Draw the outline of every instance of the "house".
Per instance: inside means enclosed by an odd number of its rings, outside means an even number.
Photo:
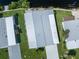
[[[27,33],[25,34],[27,34],[29,47],[31,49],[32,48],[36,48],[37,49],[38,48],[45,47],[53,45],[56,45],[57,48],[57,44],[59,43],[58,37],[56,24],[54,16],[54,13],[52,9],[48,9],[38,8],[40,9],[36,9],[32,10],[34,9],[26,11],[25,15],[24,13],[25,19],[25,24]],[[48,57],[49,56],[48,54],[49,52],[47,52],[48,51],[50,50],[48,48],[51,48],[49,47],[44,49],[46,49],[46,54],[47,54],[47,59],[51,59],[49,58]],[[55,50],[58,48],[52,49],[56,51],[57,51],[57,54],[56,52],[55,56],[58,56],[58,52],[57,50]],[[52,53],[54,53],[52,51],[50,52]],[[51,56],[53,55],[50,55],[50,57]],[[50,58],[53,59],[55,58]]]
[[[66,21],[64,17],[64,21],[62,22],[64,31],[69,30],[69,33],[67,34],[68,36],[65,41],[66,41],[66,45],[68,49],[74,49],[79,48],[79,20],[78,19],[74,19],[73,15],[72,17],[70,16]],[[71,17],[71,18],[70,19],[70,17]]]
[[[4,18],[0,18],[0,39],[1,37],[0,42],[0,48],[5,48],[9,46],[16,45],[16,39],[14,27],[14,20],[13,19],[15,18],[11,17],[5,17],[7,18],[2,17]],[[11,38],[12,38],[12,39],[11,40]]]
[[[20,50],[19,43],[17,43],[17,39],[16,36],[17,36],[15,32],[16,28],[15,17],[13,16],[9,16],[11,17],[4,17],[0,18],[0,49],[3,48],[8,48],[9,55],[9,59],[22,59],[21,58]],[[16,50],[16,51],[15,52],[15,50]],[[11,57],[12,57],[13,58],[11,58]],[[15,57],[16,57],[17,58],[15,58]]]

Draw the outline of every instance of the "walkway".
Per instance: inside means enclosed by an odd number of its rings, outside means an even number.
[[[58,50],[57,45],[50,45],[45,47],[46,51],[47,59],[59,59]]]

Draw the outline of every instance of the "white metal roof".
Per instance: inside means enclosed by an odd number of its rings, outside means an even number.
[[[8,46],[7,36],[6,27],[5,18],[0,18],[0,48],[4,48]]]
[[[67,40],[66,45],[68,49],[72,49],[79,48],[79,40],[71,40],[73,41],[68,41]]]
[[[56,25],[55,18],[53,14],[51,14],[50,16],[49,14],[49,19],[51,28],[53,40],[55,44],[59,43],[57,31]]]
[[[79,20],[73,20],[71,21],[65,21],[62,23],[63,25],[64,30],[68,29],[69,31],[69,35],[67,39],[66,40],[66,45],[68,49],[72,49],[79,48]]]
[[[7,36],[8,42],[8,46],[11,46],[16,44],[15,34],[14,29],[13,17],[6,17],[5,20],[6,24]]]
[[[64,30],[69,29],[70,33],[69,31],[69,37],[67,39],[68,41],[73,40],[79,40],[78,37],[79,39],[79,20],[73,20],[71,21],[64,21],[63,24]]]
[[[25,14],[25,22],[27,33],[29,46],[30,48],[34,48],[43,47],[47,45],[50,45],[59,43],[58,37],[57,33],[55,20],[54,15],[52,10],[38,10],[34,11],[30,10],[32,11],[27,11]]]
[[[35,47],[39,48],[37,47],[43,47],[49,45],[55,44],[59,43],[58,38],[56,27],[56,25],[54,15],[52,10],[38,10],[34,11],[30,10],[32,11],[27,11],[25,14],[25,22],[27,33],[29,45],[30,48],[37,48]]]
[[[37,47],[35,34],[34,26],[32,18],[32,13],[31,12],[26,14],[25,15],[25,23],[27,31],[28,40],[29,44],[28,42],[29,46],[29,48],[34,48],[35,47],[36,48]],[[30,21],[29,22],[29,20],[30,20]]]
[[[47,59],[59,59],[58,50],[57,49],[57,45],[50,45],[45,47],[46,51]]]

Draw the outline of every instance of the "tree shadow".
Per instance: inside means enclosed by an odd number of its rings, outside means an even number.
[[[74,49],[70,50],[69,51],[68,55],[75,56],[76,54],[76,50],[72,50]]]
[[[66,8],[66,9],[72,7],[72,8],[77,6],[79,1],[77,0],[28,0],[30,3],[30,7],[42,7],[40,6],[47,8],[51,6],[55,7]]]
[[[61,40],[61,38],[59,34],[58,26],[57,22],[56,11],[54,9],[54,13],[56,25],[58,36],[60,42]]]
[[[16,39],[16,43],[20,43],[21,41],[20,37],[20,33],[22,33],[22,31],[18,22],[18,14],[17,12],[15,16],[14,14],[14,19],[15,17],[14,22],[14,26]]]
[[[4,17],[3,16],[3,13],[0,13],[0,18]]]
[[[12,1],[16,2],[20,0],[0,0],[0,4],[3,5],[7,5],[11,3]]]
[[[36,49],[37,53],[39,51],[44,51],[44,47],[43,47]]]
[[[0,4],[3,5],[9,5],[7,4],[11,3],[12,0],[0,0]]]
[[[66,40],[69,36],[69,34],[70,30],[68,29],[67,28],[64,32],[64,37]]]

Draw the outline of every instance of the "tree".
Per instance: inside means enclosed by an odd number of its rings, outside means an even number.
[[[16,9],[17,7],[17,2],[11,2],[11,4],[9,4],[9,9]]]
[[[28,2],[24,1],[23,0],[22,7],[23,8],[28,8],[29,4]]]
[[[67,28],[64,32],[65,39],[66,38],[68,38],[70,30],[68,29]]]
[[[4,10],[3,9],[3,7],[0,3],[0,11]]]
[[[76,55],[76,51],[74,50],[69,50],[69,51],[68,55],[75,56]]]

